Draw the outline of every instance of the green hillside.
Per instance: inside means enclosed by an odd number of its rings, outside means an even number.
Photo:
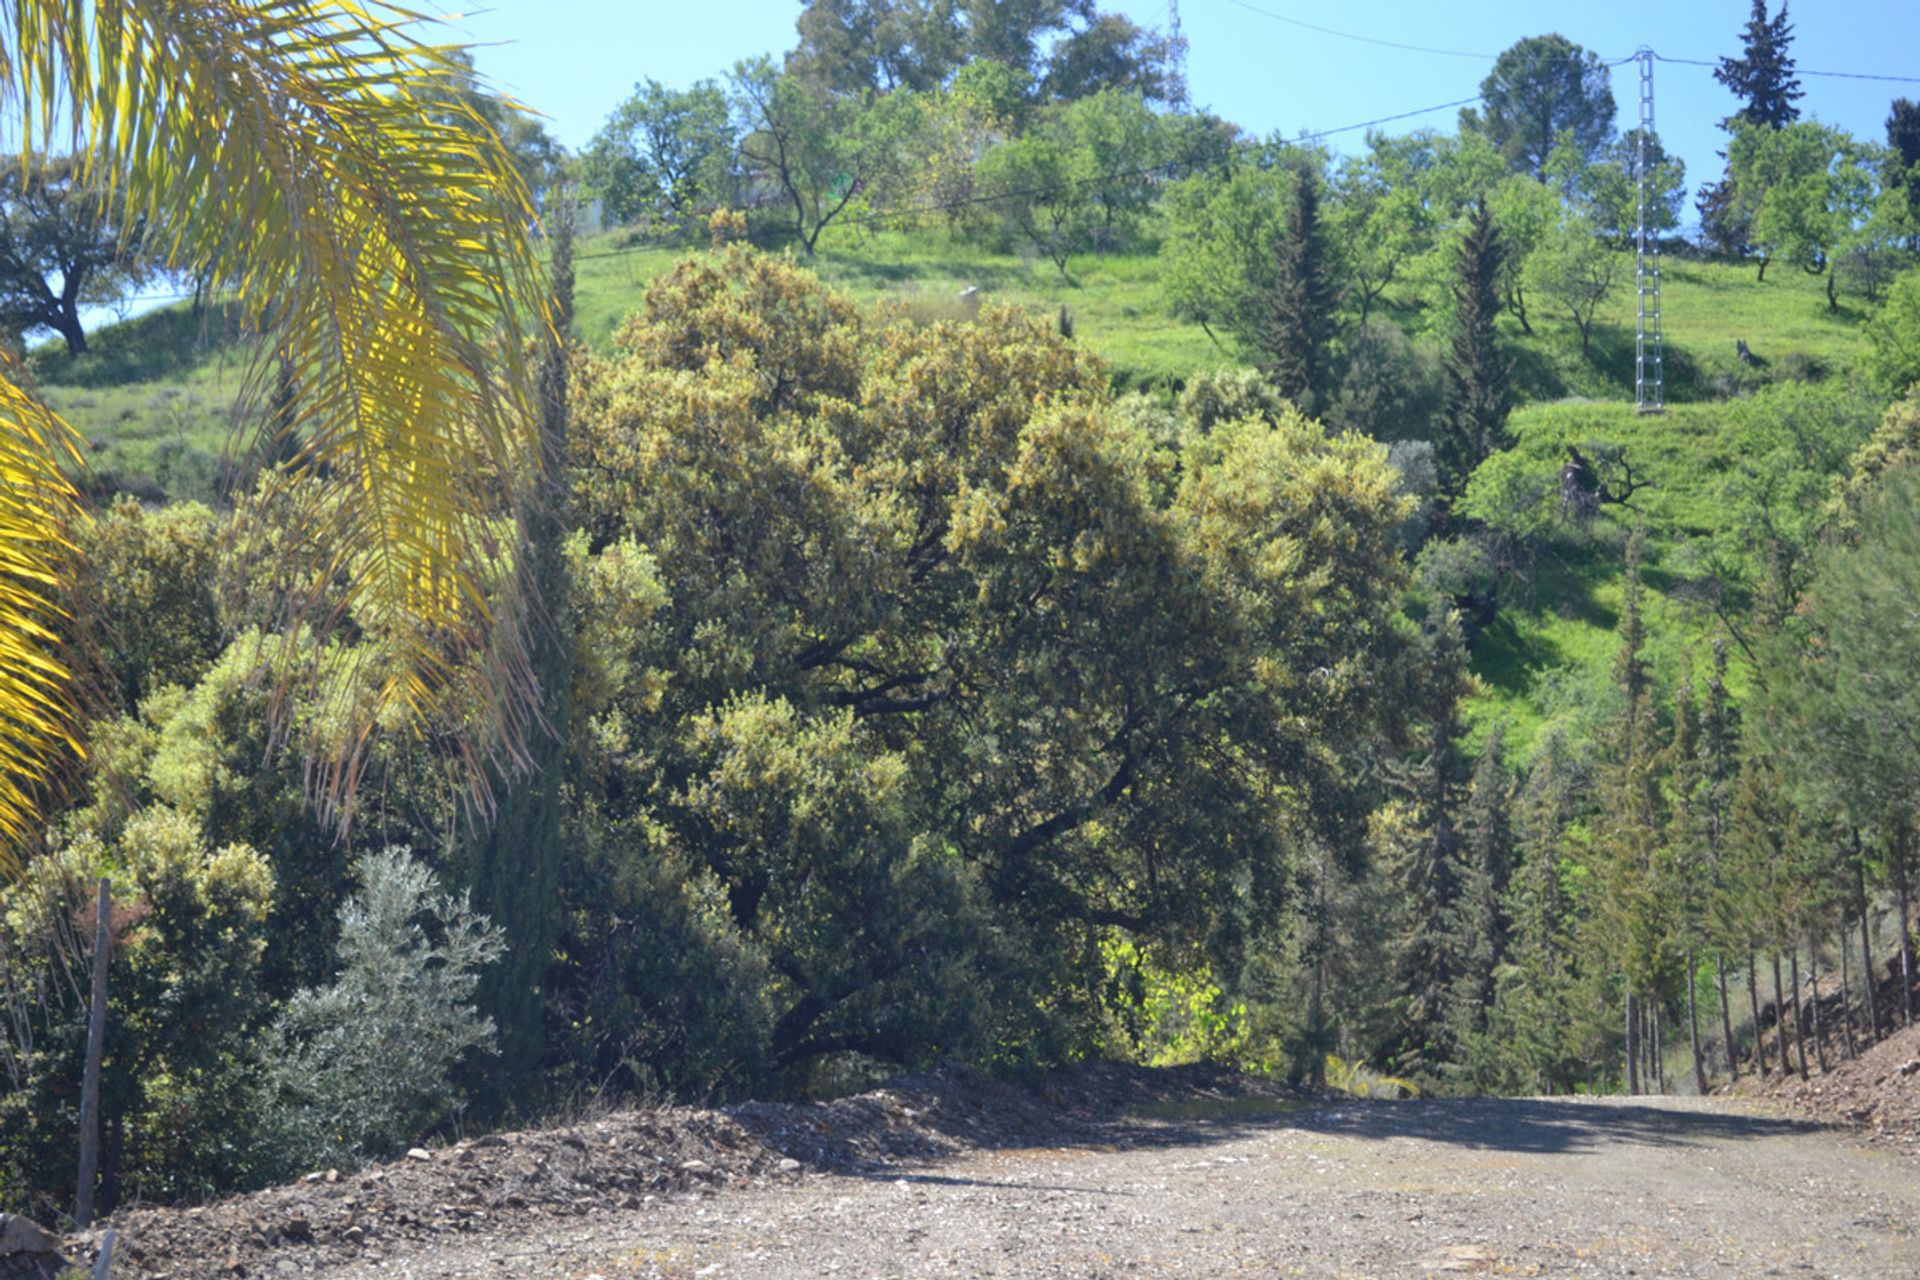
[[[1538,728],[1552,719],[1577,728],[1605,714],[1625,521],[1643,518],[1649,530],[1656,661],[1669,677],[1708,632],[1711,616],[1690,598],[1684,551],[1694,537],[1725,525],[1719,492],[1743,445],[1727,427],[1729,402],[1772,381],[1844,380],[1857,355],[1862,311],[1854,304],[1829,313],[1820,280],[1782,269],[1762,283],[1751,266],[1675,260],[1663,263],[1670,409],[1663,417],[1637,417],[1630,407],[1634,300],[1631,255],[1621,254],[1619,289],[1604,308],[1587,354],[1572,324],[1535,302],[1529,335],[1506,319],[1520,405],[1510,423],[1524,453],[1550,469],[1566,444],[1622,447],[1651,486],[1635,496],[1633,513],[1611,509],[1588,530],[1562,529],[1474,644],[1474,666],[1485,687],[1470,711],[1477,726],[1506,721],[1513,749],[1523,754]],[[1200,327],[1169,316],[1158,286],[1158,259],[1147,254],[1076,258],[1065,280],[1052,265],[938,234],[850,233],[826,241],[814,267],[828,282],[865,305],[899,307],[909,316],[927,320],[963,317],[962,289],[1052,316],[1066,309],[1077,338],[1108,361],[1117,386],[1169,393],[1194,372],[1234,359]],[[183,305],[102,329],[79,361],[50,346],[34,352],[33,370],[47,396],[91,444],[93,481],[98,490],[128,489],[145,497],[211,497],[235,427],[234,406],[245,367],[227,316],[215,312],[196,318]],[[690,249],[635,246],[618,232],[584,241],[577,254],[579,328],[595,351],[610,352],[620,320],[642,303],[647,282]],[[1424,313],[1405,298],[1388,316],[1413,328]],[[1734,348],[1743,338],[1764,361],[1757,369],[1742,364]]]

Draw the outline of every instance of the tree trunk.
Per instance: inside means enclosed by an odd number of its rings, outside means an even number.
[[[86,353],[88,349],[86,335],[77,315],[69,312],[62,312],[49,325],[65,340],[70,357],[77,357]]]
[[[74,1217],[81,1229],[92,1224],[101,1140],[100,1105],[100,1081],[107,1011],[107,970],[110,954],[111,891],[109,878],[101,876],[97,884],[96,927],[91,967],[91,996],[82,1085],[77,1181]]]
[[[1903,1025],[1911,1025],[1913,1020],[1913,961],[1910,921],[1910,887],[1907,863],[1907,833],[1903,832],[1897,838],[1895,858],[1898,917],[1898,943],[1899,947]]]
[[[1687,1003],[1691,1051],[1697,1091],[1702,1097],[1708,1093],[1705,1065],[1701,1047],[1697,1008],[1694,957],[1690,951],[1686,956],[1687,978]]]
[[[1869,1043],[1876,1041],[1880,1033],[1877,1012],[1877,995],[1875,991],[1875,969],[1872,952],[1870,928],[1870,906],[1866,887],[1864,858],[1857,827],[1852,834],[1856,875],[1857,904],[1860,915],[1860,937],[1866,999],[1865,1007],[1868,1026],[1866,1038]]]
[[[1816,937],[1809,942],[1809,970],[1811,1030],[1817,1062],[1824,1075],[1829,1069],[1824,1047],[1820,1010],[1819,974]]]
[[[1738,1079],[1738,1071],[1728,993],[1724,956],[1716,956],[1717,986],[1721,1018],[1723,1023],[1723,1045],[1730,1079]]]
[[[1775,996],[1776,1036],[1781,1072],[1783,1077],[1791,1074],[1793,1070],[1791,1052],[1786,1029],[1787,1008],[1779,955],[1776,951],[1771,958],[1771,963]]]
[[[1640,1092],[1639,1059],[1639,1047],[1637,1031],[1638,1010],[1633,993],[1629,989],[1625,1003],[1625,1033],[1626,1039],[1625,1054],[1627,1066],[1627,1085],[1629,1094],[1637,1096]]]
[[[1650,1039],[1652,1060],[1650,1074],[1653,1080],[1656,1093],[1664,1096],[1668,1091],[1664,1070],[1664,1059],[1660,1010],[1659,1002],[1654,1002],[1649,1005]]]
[[[1794,1041],[1797,1052],[1799,1073],[1804,1082],[1809,1076],[1804,1006],[1801,999],[1797,947],[1789,950],[1789,969],[1791,1001],[1794,1019]]]
[[[1754,1051],[1759,1073],[1763,1077],[1769,1074],[1770,1069],[1767,1046],[1762,1028],[1759,1004],[1755,954],[1750,950],[1748,960],[1747,971],[1754,1041]]]
[[[1841,967],[1841,1008],[1848,1059],[1857,1058],[1858,1050],[1851,1004],[1851,987],[1847,932],[1843,918],[1840,933],[1838,950]]]
[[[1830,265],[1826,273],[1826,295],[1828,300],[1830,313],[1837,313],[1836,276]]]

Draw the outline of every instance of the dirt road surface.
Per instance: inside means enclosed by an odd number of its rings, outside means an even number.
[[[322,1272],[343,1278],[525,1277],[529,1280],[796,1277],[1417,1277],[1429,1275],[1920,1278],[1920,1183],[1911,1159],[1778,1114],[1718,1101],[1449,1100],[1323,1105],[1283,1111],[1258,1103],[1132,1118],[1095,1141],[1060,1147],[975,1150],[950,1159],[655,1199],[636,1208],[517,1227],[508,1235],[455,1237]],[[307,1270],[285,1260],[265,1273]]]

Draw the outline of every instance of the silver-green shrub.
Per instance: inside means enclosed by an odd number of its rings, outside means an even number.
[[[273,1026],[264,1081],[276,1156],[289,1170],[353,1164],[390,1153],[418,1140],[462,1101],[451,1070],[468,1050],[493,1051],[494,1024],[472,1004],[481,967],[502,954],[501,932],[471,910],[466,899],[441,893],[433,872],[400,846],[364,856],[355,868],[362,888],[341,906],[337,977],[329,987],[298,991]]]

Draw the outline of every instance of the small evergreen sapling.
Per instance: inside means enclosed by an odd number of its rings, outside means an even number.
[[[356,868],[362,887],[340,909],[339,972],[331,986],[297,992],[273,1027],[265,1085],[278,1135],[275,1153],[293,1169],[352,1164],[402,1148],[446,1116],[461,1100],[451,1077],[454,1064],[471,1049],[493,1052],[494,1024],[473,1007],[481,968],[502,954],[501,933],[459,899],[441,893],[433,872],[399,846],[363,857]]]

